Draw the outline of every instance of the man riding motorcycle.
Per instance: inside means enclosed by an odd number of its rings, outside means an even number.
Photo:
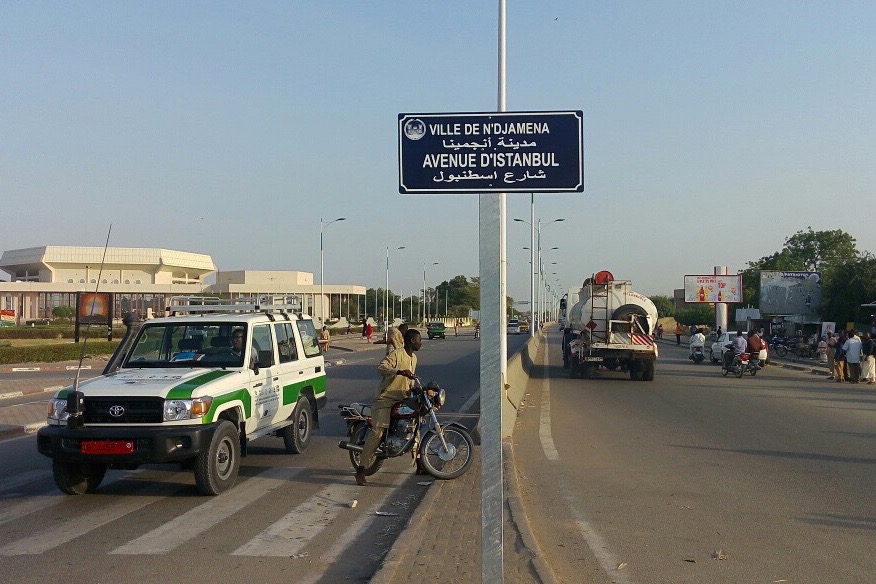
[[[696,333],[690,337],[689,350],[689,358],[693,359],[696,348],[699,348],[701,353],[703,352],[705,341],[705,336],[702,331],[702,329],[697,329]]]
[[[735,357],[745,352],[747,348],[747,341],[742,332],[741,330],[737,332],[736,338],[730,343],[724,346],[729,350],[724,353],[724,368],[729,369],[732,364]]]

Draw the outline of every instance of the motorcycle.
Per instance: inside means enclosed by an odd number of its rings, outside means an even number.
[[[473,453],[473,441],[469,432],[463,425],[456,422],[443,425],[438,421],[436,413],[445,402],[446,396],[445,390],[433,382],[424,388],[419,378],[415,377],[411,397],[392,406],[389,427],[381,439],[374,462],[363,470],[367,477],[377,472],[386,459],[401,456],[407,453],[417,454],[426,472],[439,479],[452,479],[461,476],[471,465]],[[340,441],[338,447],[349,451],[350,460],[355,470],[359,468],[360,458],[371,423],[371,404],[354,403],[349,405],[339,405],[341,415],[347,424],[350,439]]]
[[[475,329],[474,333],[475,339],[479,339],[480,335],[480,326],[478,323],[475,327]]]
[[[739,379],[747,372],[754,376],[760,368],[760,364],[759,359],[753,358],[746,352],[734,355],[730,363],[725,359],[722,365],[722,375],[726,377],[729,373],[733,373]]]
[[[693,351],[689,357],[689,359],[693,361],[697,365],[703,362],[704,358],[704,353],[702,347],[697,346],[693,348]]]

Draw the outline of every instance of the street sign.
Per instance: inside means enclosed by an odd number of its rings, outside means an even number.
[[[495,193],[518,192],[583,192],[583,113],[579,111],[559,112],[516,112],[421,114],[403,113],[398,115],[399,163],[399,192],[403,194]]]

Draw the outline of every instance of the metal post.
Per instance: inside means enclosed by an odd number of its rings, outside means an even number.
[[[323,235],[324,227],[329,225],[335,222],[344,221],[346,217],[340,217],[326,223],[320,217],[320,302],[319,313],[320,325],[324,324],[325,315],[324,312],[324,252]]]
[[[535,262],[536,258],[535,247],[535,207],[534,192],[531,195],[530,242],[530,256],[531,254],[530,268],[530,336],[534,337],[536,333],[537,323],[537,317],[535,301]]]
[[[507,374],[507,337],[505,333],[506,293],[506,193],[479,195],[479,259],[482,341],[480,347],[481,439],[482,467],[481,471],[482,519],[482,583],[487,584],[503,584],[503,487],[501,394]],[[498,112],[506,111],[506,1],[499,0],[498,45]]]

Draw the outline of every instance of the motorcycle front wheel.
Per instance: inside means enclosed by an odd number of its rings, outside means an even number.
[[[364,446],[368,430],[368,426],[365,422],[361,422],[354,426],[351,432],[350,444],[358,446]],[[377,456],[372,464],[364,469],[363,474],[367,476],[371,476],[379,470],[383,463],[384,459]],[[360,454],[357,452],[349,451],[350,460],[354,469],[358,469],[360,462]]]
[[[437,432],[430,432],[423,441],[420,450],[422,464],[431,475],[442,480],[457,478],[467,471],[472,462],[473,452],[473,440],[468,432],[462,428],[453,426],[442,429],[447,448],[445,449],[440,437]]]
[[[775,349],[774,350],[778,357],[785,357],[788,351],[787,347],[783,345],[776,345]]]

